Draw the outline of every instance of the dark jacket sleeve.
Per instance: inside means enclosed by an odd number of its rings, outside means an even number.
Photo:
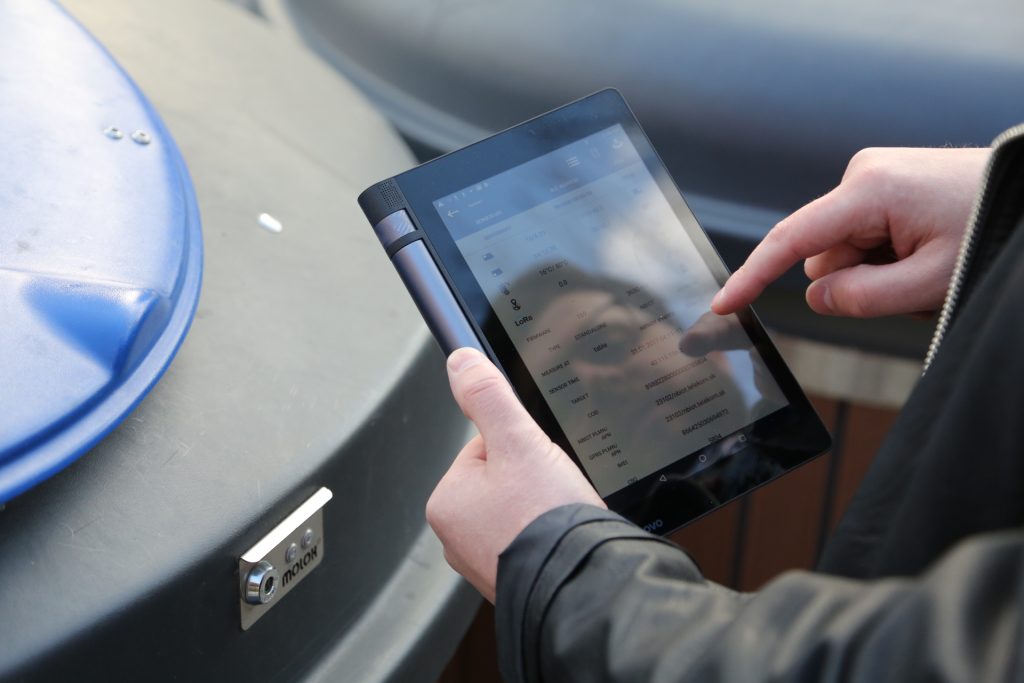
[[[672,543],[646,533],[615,514],[589,506],[573,505],[548,512],[526,528],[500,557],[497,592],[497,618],[500,664],[507,683],[542,681],[692,682],[821,681],[1024,681],[1022,615],[1024,595],[1024,533],[1014,531],[977,536],[959,544],[919,578],[861,582],[805,572],[788,572],[755,594],[739,594],[703,579],[693,562]]]

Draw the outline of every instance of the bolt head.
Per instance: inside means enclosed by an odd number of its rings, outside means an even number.
[[[279,575],[276,569],[268,562],[264,560],[252,567],[246,578],[244,596],[246,602],[253,605],[268,604],[273,598],[277,589]]]

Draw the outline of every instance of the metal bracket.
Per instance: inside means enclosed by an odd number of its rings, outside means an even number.
[[[323,507],[333,496],[330,490],[322,487],[239,558],[240,604],[241,629],[247,630],[321,563],[324,554]]]

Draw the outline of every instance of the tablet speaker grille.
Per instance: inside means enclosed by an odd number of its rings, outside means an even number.
[[[401,196],[393,180],[387,180],[379,186],[380,197],[387,207],[389,211],[398,209],[402,207],[403,203]]]

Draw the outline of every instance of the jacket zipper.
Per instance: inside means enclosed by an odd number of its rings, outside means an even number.
[[[978,228],[981,218],[987,211],[991,193],[990,185],[992,172],[1001,145],[1010,139],[1024,133],[1024,125],[1018,125],[1004,132],[995,139],[992,144],[993,151],[989,159],[982,179],[981,190],[972,210],[967,229],[961,243],[953,274],[947,293],[924,363],[922,375],[927,372],[947,332],[960,298],[966,272],[974,253]]]

